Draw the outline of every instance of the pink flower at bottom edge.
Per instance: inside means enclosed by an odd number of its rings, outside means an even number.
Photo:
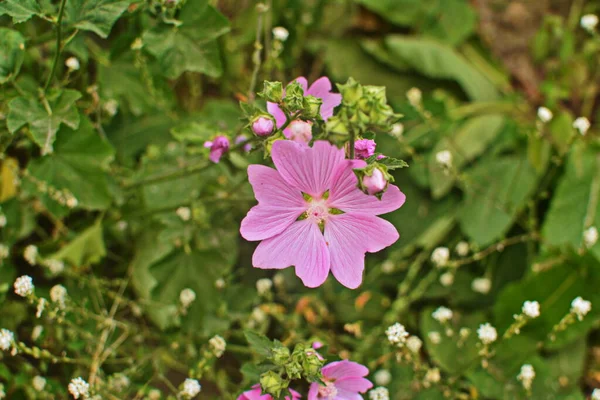
[[[343,361],[333,362],[328,364],[322,368],[323,380],[326,384],[312,383],[307,398],[309,400],[361,400],[364,398],[358,393],[364,393],[374,386],[368,379],[364,378],[370,371],[364,366],[355,362],[344,360]]]
[[[268,394],[263,395],[261,389],[260,384],[255,384],[257,385],[252,386],[252,389],[241,394],[236,400],[273,400],[272,396]],[[288,396],[285,397],[285,400],[297,400],[302,397],[299,393],[295,391],[290,389],[292,395],[292,399]]]
[[[396,186],[390,185],[379,201],[376,197],[364,194],[357,186],[357,178],[352,169],[365,167],[366,163],[361,160],[348,160],[344,158],[344,151],[325,141],[316,141],[313,147],[286,140],[278,140],[272,146],[272,157],[277,170],[261,165],[250,165],[248,169],[249,179],[259,204],[252,208],[242,222],[240,232],[246,240],[261,241],[253,254],[253,267],[264,269],[282,269],[293,265],[297,274],[307,287],[317,287],[324,283],[330,271],[342,285],[354,289],[361,284],[366,252],[377,252],[394,243],[400,236],[392,224],[377,216],[396,210],[404,204],[405,196]]]

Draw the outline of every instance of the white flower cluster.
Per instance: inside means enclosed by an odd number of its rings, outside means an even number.
[[[461,241],[456,245],[455,250],[456,252],[459,256],[463,257],[467,256],[470,250],[470,247],[468,242],[464,241]]]
[[[0,244],[0,262],[5,259],[10,255],[10,251],[9,247],[3,244]]]
[[[65,265],[63,261],[55,259],[47,259],[42,261],[42,265],[48,268],[52,275],[57,275],[63,272],[65,267]]]
[[[594,389],[591,395],[591,400],[600,400],[600,389]]]
[[[390,372],[386,369],[382,369],[382,370],[377,371],[374,376],[374,379],[377,385],[383,386],[388,385],[391,381],[392,377]]]
[[[440,307],[432,313],[432,317],[436,320],[441,323],[445,323],[451,320],[453,316],[453,311],[446,307]]]
[[[572,124],[573,128],[577,130],[583,136],[585,136],[589,129],[590,129],[591,125],[590,121],[585,117],[578,117]]]
[[[441,274],[439,279],[442,286],[447,287],[453,285],[455,277],[453,273],[451,272],[446,272],[442,274]]]
[[[32,385],[35,391],[42,392],[44,389],[46,385],[46,379],[40,376],[35,376],[32,380]]]
[[[387,328],[386,333],[389,342],[394,345],[401,347],[405,344],[409,335],[404,326],[399,323],[395,323],[395,324]]]
[[[273,285],[273,283],[270,279],[266,278],[262,278],[262,279],[257,280],[256,285],[257,291],[259,295],[264,295],[268,293],[271,289]]]
[[[488,294],[491,289],[491,287],[492,283],[490,279],[486,278],[475,278],[472,282],[471,287],[473,291],[483,294]]]
[[[24,251],[23,255],[26,261],[31,265],[35,265],[37,262],[37,258],[39,254],[38,249],[35,245],[28,245],[24,250]]]
[[[443,150],[438,152],[437,152],[435,156],[436,158],[436,162],[440,165],[444,167],[449,168],[452,166],[452,161],[453,157],[451,152],[448,150]]]
[[[441,342],[441,335],[439,332],[435,331],[432,331],[428,333],[428,337],[429,339],[432,343],[437,345],[438,344]]]
[[[182,221],[189,221],[191,218],[192,212],[191,214],[191,209],[188,207],[179,207],[176,211],[176,213]]]
[[[545,107],[539,107],[537,113],[538,117],[543,123],[547,123],[551,121],[553,118],[553,114],[551,110]]]
[[[80,68],[80,64],[79,60],[75,57],[69,57],[65,62],[66,67],[70,70],[79,70]]]
[[[590,301],[585,300],[579,296],[572,301],[571,306],[570,312],[576,315],[580,321],[589,313],[592,307]]]
[[[180,393],[181,396],[187,399],[191,399],[195,397],[199,394],[201,390],[201,386],[199,382],[198,381],[194,379],[189,378],[184,381],[182,390]]]
[[[196,298],[196,294],[193,290],[189,288],[184,288],[180,293],[179,299],[183,307],[187,309],[194,302]]]
[[[209,344],[213,350],[213,354],[218,358],[222,356],[225,351],[226,347],[226,342],[221,336],[217,335],[216,335],[209,340]]]
[[[598,241],[599,237],[599,233],[597,228],[595,226],[591,226],[593,227],[590,227],[584,231],[583,240],[584,238],[584,244],[586,248],[590,248],[594,246]]]
[[[23,275],[16,279],[14,283],[14,292],[18,295],[22,297],[27,297],[33,294],[34,288],[33,282],[31,276]]]
[[[422,340],[419,337],[415,336],[411,336],[407,339],[406,343],[406,347],[413,353],[417,354],[420,350],[423,344]]]
[[[498,336],[496,328],[489,323],[487,323],[480,325],[477,331],[479,340],[486,345],[490,344],[496,341]]]
[[[368,392],[370,393],[369,394],[369,399],[372,400],[389,400],[390,398],[388,389],[384,387],[378,387]]]
[[[438,247],[432,252],[431,257],[431,261],[438,267],[442,267],[446,266],[449,260],[450,254],[450,250],[446,247]]]
[[[599,17],[593,14],[586,14],[581,17],[580,23],[581,27],[590,33],[594,32],[599,22]]]
[[[67,293],[67,289],[63,286],[59,284],[54,286],[50,289],[50,298],[53,303],[57,303],[58,307],[62,310],[65,306],[65,304]]]
[[[286,28],[279,26],[278,27],[274,27],[272,30],[273,37],[277,40],[283,42],[284,42],[288,39],[289,35],[289,31]]]
[[[419,88],[413,87],[407,91],[406,95],[409,102],[413,107],[418,108],[420,105],[422,101],[422,92]]]
[[[517,378],[522,384],[525,389],[528,390],[531,388],[534,379],[536,375],[533,366],[529,364],[524,364],[521,368],[520,372],[517,377]]]
[[[72,395],[74,399],[88,399],[90,395],[88,390],[90,389],[89,385],[85,380],[80,377],[71,380],[68,386],[68,392]]]
[[[0,329],[0,350],[6,351],[10,349],[13,346],[14,342],[14,334],[10,331],[6,329]]]
[[[525,301],[522,307],[522,310],[523,314],[530,318],[535,318],[539,317],[540,313],[540,304],[536,301]]]

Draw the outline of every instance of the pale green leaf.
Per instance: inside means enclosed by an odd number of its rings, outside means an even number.
[[[13,79],[18,74],[24,58],[25,50],[25,39],[19,32],[5,28],[0,28],[0,84],[3,84]]]
[[[114,24],[132,2],[131,0],[70,0],[66,2],[65,15],[65,20],[68,25],[72,27],[93,32],[104,38],[108,36]]]
[[[21,23],[28,20],[35,15],[42,15],[42,8],[39,1],[35,0],[6,0],[0,3],[0,15],[8,15],[12,18],[14,23]]]
[[[51,256],[50,258],[64,261],[76,266],[84,266],[98,263],[106,254],[105,244],[104,243],[102,222],[99,219],[95,224],[88,228],[77,236],[77,237]]]

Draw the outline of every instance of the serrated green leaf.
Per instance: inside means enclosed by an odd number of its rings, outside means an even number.
[[[266,357],[270,355],[274,346],[273,342],[265,336],[257,332],[249,330],[245,330],[244,334],[251,348],[258,354],[262,356]]]
[[[9,111],[7,123],[8,129],[12,134],[28,123],[33,140],[42,150],[42,154],[50,154],[53,150],[53,144],[56,138],[56,133],[62,123],[73,129],[77,129],[80,119],[78,110],[74,106],[76,101],[81,97],[81,93],[75,90],[66,89],[64,90],[52,90],[46,96],[47,105],[45,102],[32,97],[18,97],[12,100],[9,104]]]
[[[132,2],[131,0],[70,0],[66,3],[65,12],[65,21],[70,27],[94,32],[103,38],[108,37],[113,25]]]
[[[6,0],[0,3],[0,15],[8,15],[13,18],[13,23],[21,23],[28,20],[35,15],[42,15],[42,8],[39,1],[35,0]]]
[[[0,28],[0,84],[3,84],[13,79],[18,74],[24,58],[25,50],[25,39],[19,32],[5,28]],[[0,7],[4,4],[0,3]]]
[[[104,242],[102,222],[99,219],[95,224],[88,228],[57,252],[53,254],[50,258],[66,261],[72,265],[77,266],[83,266],[98,263],[106,254],[106,250]]]
[[[161,66],[163,75],[171,79],[177,79],[184,71],[198,72],[214,77],[220,76],[222,70],[219,47],[215,39],[228,32],[230,28],[228,20],[205,0],[190,0],[185,3],[180,13],[181,17],[181,26],[162,24],[147,32],[143,36],[144,48],[157,58]]]

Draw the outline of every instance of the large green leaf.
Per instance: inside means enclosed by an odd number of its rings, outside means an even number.
[[[0,3],[0,15],[8,15],[12,18],[14,23],[20,23],[28,20],[35,15],[43,15],[43,5],[44,1],[41,2],[37,0],[6,0]]]
[[[105,244],[104,243],[102,222],[99,219],[96,223],[82,232],[77,237],[51,256],[51,258],[65,261],[75,266],[80,266],[98,263],[106,254]]]
[[[503,116],[499,115],[483,115],[471,118],[464,123],[454,135],[445,137],[439,141],[434,148],[429,158],[429,175],[432,194],[434,198],[439,198],[445,195],[450,191],[454,184],[455,180],[454,176],[446,173],[444,168],[436,161],[436,154],[441,151],[448,150],[452,155],[452,165],[455,170],[460,171],[462,167],[484,152],[489,145],[494,141],[503,126],[504,120]]]
[[[228,20],[205,0],[188,0],[180,11],[181,25],[177,26],[163,24],[143,34],[144,47],[159,60],[164,75],[172,80],[178,77],[184,72],[189,71],[203,73],[210,76],[216,77],[221,75],[222,70],[219,47],[215,39],[228,32],[230,28]]]
[[[422,38],[414,38],[398,35],[390,35],[385,38],[385,43],[390,52],[419,73],[432,78],[453,80],[460,84],[464,91],[472,100],[483,101],[491,101],[499,98],[499,94],[491,81],[451,47],[435,40]]]
[[[5,28],[0,28],[0,84],[3,84],[13,79],[18,73],[22,64],[25,52],[25,39],[19,32]]]
[[[111,179],[108,173],[108,165],[113,158],[114,151],[111,145],[99,137],[89,120],[83,119],[79,130],[75,131],[65,128],[60,131],[56,141],[54,154],[31,161],[28,172],[39,180],[44,181],[58,190],[69,190],[77,200],[80,207],[88,209],[105,209],[111,204],[112,194],[110,185]],[[48,198],[46,202],[53,202]]]
[[[549,245],[569,245],[575,248],[582,247],[584,230],[592,226],[600,227],[600,157],[598,151],[593,148],[584,148],[584,146],[576,146],[572,150],[567,163],[565,172],[559,183],[552,200],[542,231],[543,236]],[[590,250],[600,259],[600,241]]]
[[[465,186],[466,198],[458,216],[461,227],[473,242],[481,246],[487,245],[498,239],[506,233],[511,226],[518,213],[524,206],[526,201],[535,189],[537,181],[537,174],[525,157],[511,156],[489,158],[466,172],[463,182]]]
[[[45,99],[39,100],[33,97],[27,97],[23,96],[13,99],[9,104],[9,113],[7,121],[7,125],[10,132],[13,133],[28,123],[32,138],[42,149],[42,154],[48,154],[53,152],[53,144],[56,138],[56,133],[62,123],[73,129],[77,129],[80,119],[78,110],[74,105],[77,100],[81,97],[81,93],[75,90],[67,89],[63,90],[52,90],[47,94]]]
[[[72,27],[80,29],[94,32],[104,39],[108,36],[115,22],[133,1],[130,0],[70,0],[66,3],[65,14],[65,22]]]

